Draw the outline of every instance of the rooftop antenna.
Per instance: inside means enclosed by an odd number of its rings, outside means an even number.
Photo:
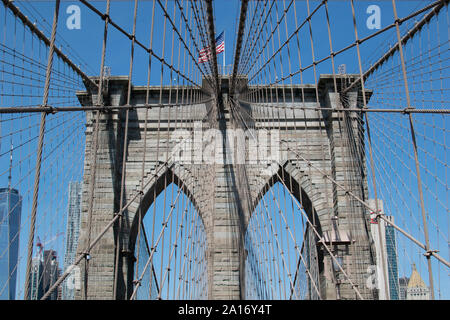
[[[11,191],[11,187],[12,171],[12,162],[13,158],[12,154],[13,150],[13,144],[11,140],[10,157],[9,173],[8,180],[8,188],[9,192]]]

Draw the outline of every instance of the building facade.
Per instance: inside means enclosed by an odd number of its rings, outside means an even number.
[[[376,253],[376,262],[377,286],[380,300],[399,300],[399,288],[400,288],[398,276],[398,263],[396,243],[395,230],[390,224],[381,219],[376,219],[376,215],[374,212],[370,212],[370,229]],[[383,201],[379,199],[376,207],[374,199],[369,199],[368,203],[370,207],[375,208],[377,207],[381,214],[384,214]],[[385,218],[394,223],[394,216],[385,216]],[[384,272],[384,268],[386,268],[386,273]]]
[[[82,192],[82,182],[70,182],[69,187],[69,191],[66,234],[66,248],[64,260],[64,271],[71,265],[72,265],[76,257],[80,227],[81,210]],[[74,284],[67,281],[77,281],[73,277],[69,277],[68,280],[64,281],[62,288],[62,300],[74,300]]]
[[[43,284],[42,280],[43,276],[43,263],[41,257],[40,258],[39,256],[32,259],[32,266],[30,276],[30,282],[29,280],[30,289],[29,291],[30,297],[26,297],[26,300],[40,300],[44,293],[43,288]]]
[[[400,289],[398,273],[398,259],[396,243],[395,228],[390,225],[386,224],[385,228],[386,250],[387,257],[388,279],[389,288],[390,300],[400,300],[400,295],[399,291]],[[393,216],[386,216],[391,222],[395,223]]]
[[[30,275],[30,288],[29,292],[32,297],[27,297],[27,300],[40,300],[49,289],[57,280],[61,273],[57,259],[57,255],[56,251],[49,249],[51,250],[45,250],[32,259],[32,267]],[[51,295],[46,300],[61,300],[61,290],[59,289],[53,291]]]
[[[52,285],[56,282],[60,273],[58,264],[56,251],[52,250],[44,250],[43,261],[44,266],[43,267],[43,272],[42,281],[43,289],[44,293],[48,291]],[[58,300],[58,290],[54,290],[46,300]]]
[[[384,266],[388,267],[387,266],[386,234],[385,222],[376,219],[376,212],[370,212],[370,230],[374,245],[376,254],[376,287],[378,290],[378,296],[380,300],[389,300],[389,282],[384,279],[386,279],[386,275],[384,271]],[[378,198],[377,204],[375,203],[375,199],[369,199],[368,203],[371,208],[375,208],[378,207],[378,210],[382,213],[384,213],[383,206],[383,201]],[[388,287],[386,289],[386,283]]]
[[[399,278],[399,300],[406,300],[406,296],[408,283],[409,279],[408,277],[403,277]]]
[[[19,237],[19,233],[21,217],[22,203],[22,198],[17,189],[1,188],[0,191],[0,300],[16,300],[16,286],[18,263]]]

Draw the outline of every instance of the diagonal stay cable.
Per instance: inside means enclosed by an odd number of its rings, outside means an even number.
[[[325,243],[326,242],[322,241],[323,246],[325,247],[334,261],[338,266],[341,271],[348,280],[350,284],[354,290],[360,298],[361,299],[363,299],[359,291],[355,285],[353,283],[348,275],[343,269],[340,263],[339,262]],[[300,204],[299,209],[306,219],[309,224],[313,229],[315,233],[319,239],[323,239],[320,235],[318,231],[316,229],[314,225],[307,216],[302,210],[302,204]],[[279,177],[278,178],[288,190],[289,190],[282,178],[278,173],[275,174]],[[246,127],[248,128],[248,125],[246,123],[245,119],[240,115],[241,119]],[[282,166],[278,161],[274,160],[274,163],[282,167]],[[251,134],[256,143],[258,144],[258,142],[256,138],[253,134]],[[291,197],[298,202],[298,200],[293,196],[291,192],[290,193]],[[283,141],[285,140],[281,140],[279,141]]]
[[[30,21],[19,9],[19,8],[15,6],[11,0],[2,0],[3,4],[12,11],[14,15],[18,17],[22,22],[25,25],[29,28],[32,33],[33,33],[42,41],[48,46],[50,46],[51,42],[45,35],[42,31],[37,28],[35,24]],[[82,78],[89,83],[93,88],[98,86],[80,69],[59,49],[55,46],[53,50],[56,55],[63,61]]]
[[[206,0],[206,7],[208,27],[210,52],[212,56],[213,78],[214,83],[215,87],[216,99],[220,99],[220,89],[218,73],[217,58],[215,38],[215,29],[214,24],[213,9],[212,0]]]
[[[181,35],[180,32],[175,25],[167,11],[164,7],[160,0],[157,0],[158,3],[163,11],[165,16],[169,22],[172,26],[173,29],[184,46],[194,62],[204,77],[207,79],[206,75],[200,67],[200,66],[187,45],[185,41]],[[195,46],[198,51],[198,48],[195,42],[193,40],[193,43]],[[192,35],[190,32],[190,36],[192,37]]]
[[[118,219],[129,206],[142,194],[143,190],[137,190],[127,203],[123,206],[121,210],[113,214],[113,219],[108,222],[108,223],[91,243],[77,258],[74,262],[58,279],[48,290],[40,300],[45,300],[67,277],[80,262],[85,258],[87,252],[90,252],[100,240],[107,231],[115,224]],[[158,174],[162,168],[167,168],[169,169],[175,165],[174,163],[170,166],[167,164],[173,159],[170,159],[166,162],[161,162],[160,164],[151,177],[144,185],[144,189],[158,178]]]
[[[155,243],[154,244],[149,257],[143,269],[141,274],[137,280],[134,282],[137,284],[133,291],[132,296],[131,294],[130,300],[134,299],[137,293],[138,288],[140,287],[140,283],[143,278],[148,267],[152,261],[153,256],[160,241],[162,237],[169,221],[176,206],[175,205],[171,205],[171,209],[166,219],[163,223],[163,227]],[[182,188],[179,188],[177,192],[177,196],[175,200],[176,204],[178,199],[181,192]]]
[[[370,206],[365,202],[348,190],[327,174],[315,166],[308,160],[300,155],[299,153],[291,149],[288,145],[287,150],[293,152],[300,158],[307,163],[308,166],[311,167],[319,172],[324,175],[324,177],[331,181],[334,184],[363,205],[368,209],[372,211],[372,212],[376,212],[375,209]],[[426,246],[422,243],[403,230],[391,221],[385,217],[381,214],[378,216],[399,231],[408,238],[420,247],[426,251]],[[434,257],[438,260],[445,265],[450,268],[450,262],[447,261],[435,252],[433,250],[429,250],[427,253]],[[285,140],[281,139],[280,141],[286,144],[289,143]]]
[[[236,48],[234,58],[233,70],[232,73],[230,89],[231,94],[233,94],[235,89],[236,82],[236,78],[239,66],[240,60],[240,56],[242,44],[242,40],[243,40],[246,17],[247,14],[248,0],[242,0],[239,20],[238,33],[235,48]]]
[[[158,60],[164,65],[176,73],[181,77],[200,89],[200,85],[196,83],[178,70],[168,63],[164,57],[161,57],[154,52],[154,50],[146,46],[132,35],[119,26],[116,22],[112,20],[110,16],[101,12],[86,0],[78,0],[84,4],[91,10],[103,19],[108,19],[110,24],[116,29],[124,35],[131,40],[135,38],[134,43],[146,51]]]
[[[289,77],[292,77],[322,63],[356,46],[356,42],[354,42],[341,49],[331,53],[331,54],[318,60],[313,63],[294,72],[286,77],[273,82],[272,84],[276,84],[285,80]],[[439,0],[407,16],[408,17],[400,18],[398,21],[400,24],[413,18],[422,13],[442,4],[443,1],[449,2],[449,0]],[[396,24],[392,22],[392,24],[364,38],[359,39],[358,43],[361,44],[390,29],[394,28]],[[251,82],[263,68],[261,68],[250,77],[248,81]],[[292,36],[299,32],[299,29],[298,29],[293,32],[289,38],[289,41]],[[307,22],[305,20],[298,28],[300,28]],[[282,47],[288,43],[286,40]],[[276,55],[271,58],[273,59]],[[251,69],[254,67],[252,65]]]
[[[438,15],[440,11],[444,6],[448,4],[449,0],[441,0],[433,3],[420,10],[416,11],[419,13],[434,8],[432,11],[427,14],[408,31],[400,40],[392,47],[376,62],[363,74],[363,80],[365,80],[374,72],[386,62],[393,54],[399,50],[399,42],[403,45],[413,38],[415,34],[421,30],[423,26],[430,22],[433,17]],[[349,85],[343,92],[347,92],[350,90],[356,85],[361,82],[361,78],[357,78],[354,82]],[[410,17],[412,18],[412,14],[407,17],[398,20],[399,25],[400,24]],[[393,28],[397,25],[394,23],[382,30]],[[361,44],[365,39],[365,38],[359,41]]]
[[[287,144],[287,150],[293,152],[304,161],[307,163],[308,167],[314,169],[323,175],[327,179],[329,180],[338,187],[344,191],[371,211],[376,212],[376,210],[370,206],[365,202],[348,190],[327,174],[320,169],[315,166],[308,160],[300,155],[297,151],[290,148],[287,140],[281,139],[280,142]],[[425,245],[391,221],[382,215],[378,216],[385,221],[421,248],[427,250]],[[445,265],[450,268],[450,262],[447,261],[433,250],[429,250],[425,253],[433,256],[438,260]]]

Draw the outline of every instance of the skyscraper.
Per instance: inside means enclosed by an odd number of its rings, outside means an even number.
[[[19,235],[21,217],[22,199],[17,189],[7,188],[0,188],[0,300],[14,300],[16,295],[16,283],[18,263]]]
[[[371,212],[370,228],[375,247],[376,255],[377,286],[379,290],[379,298],[382,300],[388,299],[395,300],[399,300],[399,289],[398,268],[397,251],[396,246],[395,229],[385,221],[381,219],[376,219],[375,213]],[[378,208],[380,213],[384,214],[383,201],[378,199]],[[369,204],[372,208],[376,208],[374,199],[369,199]],[[385,216],[386,219],[394,223],[394,216]],[[387,269],[387,278],[385,282],[384,267]],[[384,258],[384,266],[383,265],[383,256]],[[387,291],[385,288],[387,283]]]
[[[56,251],[49,249],[51,250],[45,250],[32,259],[32,267],[30,275],[30,289],[29,291],[31,296],[29,299],[27,296],[27,300],[40,300],[44,295],[56,281],[61,273],[57,259],[57,255]],[[46,300],[56,300],[60,297],[59,290],[54,290]]]
[[[56,251],[52,250],[44,250],[43,260],[43,276],[42,278],[43,290],[45,294],[56,281],[58,277],[59,273],[59,268],[57,260],[57,256]],[[54,290],[50,295],[47,300],[57,300],[58,296],[58,290]]]
[[[29,291],[30,297],[26,297],[26,300],[39,300],[43,295],[44,294],[43,289],[43,284],[42,280],[43,274],[43,267],[42,258],[38,256],[32,259],[32,266],[30,276],[30,289]]]
[[[399,300],[406,300],[407,288],[408,283],[409,279],[408,277],[403,277],[399,278]]]
[[[67,218],[66,241],[66,249],[64,261],[64,270],[74,263],[78,242],[80,226],[81,212],[81,206],[82,184],[81,182],[70,182],[69,187],[68,211]],[[66,280],[63,284],[62,300],[74,300],[74,286],[68,284]],[[73,281],[72,277],[69,277],[69,281]]]
[[[383,221],[378,221],[374,212],[370,212],[370,229],[374,244],[376,255],[376,271],[377,287],[379,294],[379,300],[389,300],[389,281],[385,280],[386,276],[384,272],[384,266],[388,266],[387,258],[385,224]],[[380,213],[384,213],[383,206],[383,201],[379,199],[377,205]],[[369,199],[368,203],[371,208],[376,208],[375,201],[374,199]],[[386,289],[386,283],[388,287]]]

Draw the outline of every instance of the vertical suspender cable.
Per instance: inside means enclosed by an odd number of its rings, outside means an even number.
[[[30,288],[30,277],[32,260],[34,237],[38,199],[40,176],[41,164],[45,129],[46,113],[42,111],[41,118],[39,136],[36,161],[36,166],[31,214],[31,218],[29,235],[28,248],[27,264],[25,276],[25,293],[24,298],[29,300]],[[46,76],[42,107],[47,106],[49,94],[51,74],[56,33],[59,12],[60,0],[56,0],[53,20],[52,31],[49,50],[47,67],[46,72]]]

